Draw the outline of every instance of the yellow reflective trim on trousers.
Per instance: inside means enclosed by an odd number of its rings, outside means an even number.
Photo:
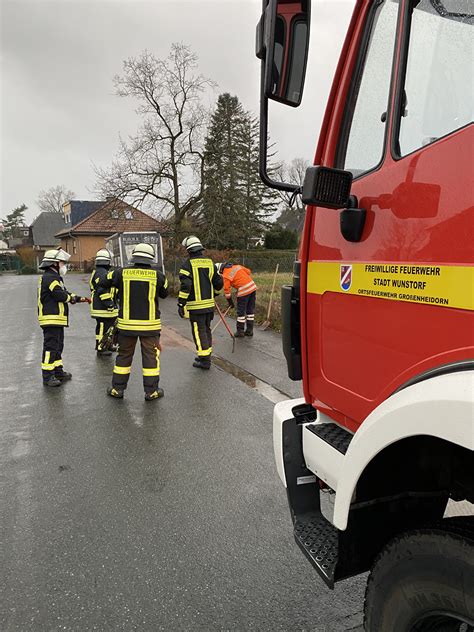
[[[42,363],[41,366],[42,370],[49,371],[53,371],[55,368],[55,364],[53,363],[49,364],[45,363]]]
[[[99,338],[102,338],[104,333],[104,323],[100,323],[99,328]]]
[[[117,366],[114,366],[113,373],[123,375],[127,375],[131,373],[131,366],[125,367],[119,366],[115,365]]]
[[[54,363],[54,366],[57,367],[63,366],[63,362],[61,358],[60,360],[56,360]]]
[[[204,357],[208,356],[212,354],[212,347],[209,348],[205,350],[198,350],[198,356],[200,357]]]
[[[197,345],[198,353],[199,355],[202,351],[202,347],[200,339],[199,334],[198,326],[196,322],[193,322],[193,328],[195,336],[196,345]]]
[[[143,368],[142,370],[144,378],[145,377],[150,377],[157,376],[160,374],[160,370],[158,366],[157,368]]]
[[[51,356],[51,352],[49,351],[48,350],[45,354],[45,361],[44,359],[45,364],[49,364],[50,362]]]

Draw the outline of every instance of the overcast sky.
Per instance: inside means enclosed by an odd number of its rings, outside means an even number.
[[[133,133],[138,123],[133,101],[113,95],[112,77],[121,71],[122,61],[147,49],[158,57],[166,57],[172,42],[185,42],[199,55],[199,70],[219,84],[210,101],[210,106],[221,91],[238,95],[246,109],[258,112],[259,63],[254,54],[255,27],[261,12],[261,0],[128,0],[12,0],[1,0],[1,198],[0,217],[4,217],[13,207],[25,202],[29,208],[27,218],[30,222],[38,212],[36,201],[39,191],[61,183],[74,191],[77,199],[94,199],[94,176],[92,164],[107,166],[116,152],[118,136]],[[270,132],[281,158],[288,160],[301,156],[312,161],[320,124],[337,59],[353,6],[353,0],[313,0],[311,47],[303,105],[298,109],[276,106],[271,109]]]

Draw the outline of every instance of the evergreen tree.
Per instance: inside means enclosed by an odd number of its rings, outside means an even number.
[[[216,110],[213,115],[206,140],[204,160],[204,189],[201,213],[202,232],[207,244],[216,248],[229,248],[244,249],[248,247],[250,237],[262,232],[266,224],[265,219],[277,209],[274,194],[266,189],[260,179],[258,172],[259,148],[258,121],[244,110],[237,97],[226,93],[219,96]]]
[[[5,237],[10,238],[20,237],[20,230],[24,225],[25,220],[24,216],[26,211],[28,207],[24,203],[14,209],[3,219],[1,221],[3,224]]]
[[[202,220],[204,237],[207,245],[217,248],[224,248],[234,245],[234,239],[240,220],[241,203],[239,186],[238,157],[242,147],[241,131],[245,113],[237,97],[226,93],[219,96],[216,110],[213,114],[205,144],[204,161],[204,184],[202,210]]]
[[[259,122],[247,112],[242,127],[242,136],[243,144],[239,167],[242,188],[243,204],[242,229],[243,247],[247,248],[251,237],[260,235],[267,226],[269,217],[274,214],[278,207],[278,201],[275,191],[265,186],[261,180],[259,173]]]

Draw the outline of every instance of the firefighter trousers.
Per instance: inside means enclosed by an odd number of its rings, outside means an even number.
[[[190,311],[190,320],[193,338],[196,346],[198,358],[205,364],[210,364],[212,351],[212,340],[211,323],[214,315],[213,312],[198,314],[194,314]]]
[[[54,326],[42,327],[43,333],[42,371],[43,382],[48,380],[56,375],[61,375],[63,371],[62,353],[64,346],[64,327]]]
[[[249,333],[253,333],[254,319],[256,300],[256,291],[252,292],[252,293],[242,297],[237,297],[237,325],[236,323],[237,332],[243,332],[246,325],[246,331]]]
[[[115,321],[115,317],[110,318],[95,318],[96,322],[95,335],[95,350],[98,350],[99,346],[99,343],[106,332],[113,326]]]
[[[112,387],[118,390],[125,390],[127,386],[131,371],[131,367],[137,340],[140,339],[142,361],[143,383],[145,393],[152,393],[158,388],[160,372],[160,344],[159,346],[160,335],[158,331],[156,335],[150,336],[145,336],[125,335],[119,331],[118,334],[118,354],[115,361],[112,380]]]

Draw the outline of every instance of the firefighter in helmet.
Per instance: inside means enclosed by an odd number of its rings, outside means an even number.
[[[101,249],[96,253],[95,262],[96,266],[90,277],[89,284],[91,291],[91,300],[92,298],[90,313],[92,318],[96,319],[95,338],[95,348],[98,355],[110,355],[111,351],[102,349],[100,342],[113,326],[118,315],[118,309],[115,301],[117,289],[113,287],[109,289],[100,287],[100,282],[106,278],[111,266],[111,253],[106,249]]]
[[[118,342],[118,353],[113,371],[112,385],[106,392],[112,397],[121,399],[127,386],[131,371],[132,361],[137,341],[140,339],[145,400],[152,401],[164,396],[163,388],[159,388],[160,368],[160,340],[161,326],[159,304],[159,298],[165,298],[168,294],[168,282],[164,274],[153,266],[155,259],[155,250],[151,244],[141,243],[133,247],[131,265],[124,268],[109,271],[107,275],[99,284],[101,291],[116,287],[119,309],[117,322]],[[114,304],[112,297],[105,299],[102,293],[102,299],[107,308],[112,308]]]
[[[253,336],[254,319],[255,315],[256,293],[257,287],[251,276],[251,270],[241,265],[229,263],[223,263],[219,265],[219,270],[223,277],[224,283],[224,293],[230,308],[235,307],[231,292],[232,288],[236,289],[237,309],[236,337]]]
[[[203,254],[204,249],[199,239],[194,236],[189,236],[183,240],[182,244],[187,250],[189,257],[182,265],[179,272],[180,288],[178,299],[178,313],[181,318],[185,318],[185,310],[188,311],[197,352],[197,356],[193,364],[195,368],[209,369],[211,365],[212,344],[211,323],[214,314],[215,296],[223,285],[223,281],[214,262]]]
[[[39,267],[43,272],[38,284],[38,320],[43,332],[42,372],[43,384],[49,387],[57,387],[72,377],[71,373],[64,371],[62,357],[62,353],[64,345],[64,329],[69,323],[69,304],[74,304],[80,302],[89,302],[88,298],[83,298],[66,290],[62,277],[67,273],[67,265],[70,255],[61,249],[53,249],[45,252]]]

